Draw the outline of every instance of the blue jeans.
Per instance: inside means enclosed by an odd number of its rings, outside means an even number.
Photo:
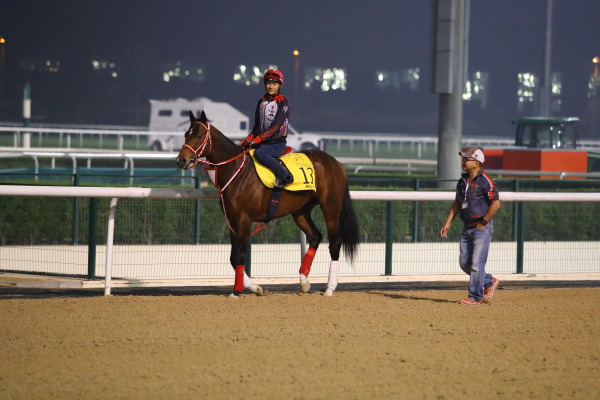
[[[493,277],[485,272],[485,267],[487,260],[490,243],[493,235],[493,221],[490,221],[484,229],[472,228],[464,228],[461,235],[460,242],[460,266],[463,271],[470,276],[470,280],[468,297],[476,301],[482,300],[484,288],[491,287],[493,283]]]
[[[266,167],[272,170],[275,175],[279,178],[283,178],[287,176],[288,172],[279,162],[275,157],[276,157],[284,153],[286,147],[286,143],[277,143],[275,144],[264,144],[257,148],[254,153],[255,158],[262,164]]]

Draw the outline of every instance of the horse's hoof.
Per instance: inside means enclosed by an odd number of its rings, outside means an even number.
[[[259,285],[254,286],[256,287],[250,287],[249,290],[253,293],[258,296],[264,295],[264,291],[262,287]]]
[[[236,300],[240,298],[240,296],[233,293],[229,295],[229,298],[233,299],[237,299]]]
[[[300,275],[300,286],[301,290],[303,293],[307,293],[309,290],[311,286],[309,281],[307,277],[305,275],[301,274]]]
[[[328,287],[324,293],[324,296],[331,297],[333,296],[334,291],[329,288]]]
[[[307,293],[310,289],[311,285],[310,282],[305,282],[307,283],[302,283],[300,284],[301,290],[303,293]]]

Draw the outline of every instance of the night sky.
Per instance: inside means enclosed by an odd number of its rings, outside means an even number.
[[[42,101],[53,90],[55,102],[64,97],[75,98],[80,110],[88,99],[95,109],[105,109],[94,122],[105,123],[112,117],[123,124],[144,124],[144,111],[137,110],[129,120],[119,111],[127,107],[115,104],[115,91],[137,92],[138,107],[147,107],[147,98],[192,97],[204,96],[229,102],[248,114],[263,91],[260,87],[232,87],[230,69],[237,64],[261,65],[276,64],[286,73],[286,95],[293,96],[293,49],[300,49],[302,66],[337,66],[348,68],[348,93],[303,92],[297,102],[302,104],[302,127],[313,130],[357,129],[378,131],[436,133],[438,97],[429,90],[429,76],[432,27],[432,3],[428,0],[335,0],[327,1],[305,0],[260,1],[218,0],[109,0],[99,1],[67,0],[4,0],[0,10],[0,35],[6,38],[0,117],[11,119],[21,94],[16,88],[31,77],[9,72],[23,58],[58,58],[67,71],[69,66],[84,65],[92,58],[111,59],[128,66],[130,80],[151,67],[157,68],[163,62],[176,60],[207,66],[206,81],[195,87],[188,85],[177,90],[146,80],[131,89],[102,90],[106,85],[95,87],[81,74],[72,74],[64,78],[65,90],[39,83],[31,89]],[[465,104],[465,130],[473,134],[497,134],[510,129],[508,123],[519,116],[516,107],[516,72],[542,73],[543,65],[544,33],[546,0],[471,0],[469,50],[469,71],[484,70],[490,73],[489,100],[485,110],[474,104]],[[563,92],[561,114],[585,117],[591,113],[585,89],[593,67],[591,59],[600,53],[600,0],[554,0],[552,70],[562,74]],[[378,69],[403,69],[416,66],[421,68],[422,82],[418,93],[379,93],[368,76]],[[54,119],[49,104],[41,113],[48,122]],[[62,108],[67,109],[73,105],[65,100]]]

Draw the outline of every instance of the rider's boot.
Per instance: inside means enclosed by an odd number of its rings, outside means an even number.
[[[294,179],[293,180],[293,175],[290,173],[289,172],[287,176],[282,178],[278,177],[276,181],[275,188],[282,188],[289,184],[293,183]]]

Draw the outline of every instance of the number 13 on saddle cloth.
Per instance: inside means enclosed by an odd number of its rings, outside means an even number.
[[[292,174],[294,179],[294,183],[285,186],[285,190],[294,191],[300,191],[309,190],[316,191],[315,171],[312,162],[305,154],[293,152],[279,158]],[[269,188],[273,188],[276,180],[274,173],[269,169],[258,162],[254,157],[254,149],[249,152],[251,156],[257,173],[263,184]]]

